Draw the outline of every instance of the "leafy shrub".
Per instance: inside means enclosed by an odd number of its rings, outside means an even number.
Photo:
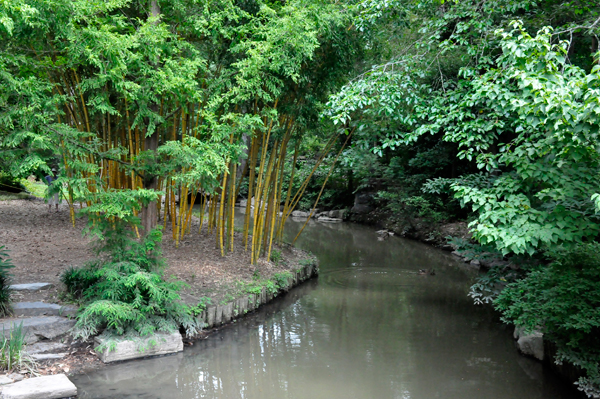
[[[0,369],[10,372],[13,371],[20,371],[26,369],[34,369],[36,364],[34,360],[23,350],[25,341],[25,332],[22,323],[19,326],[15,327],[8,338],[2,334],[0,337]]]
[[[275,263],[275,264],[279,264],[282,258],[282,254],[281,250],[275,249],[273,249],[271,253],[271,258],[270,256],[271,261]]]
[[[11,301],[10,279],[10,275],[8,272],[9,269],[14,267],[8,255],[8,251],[6,250],[4,246],[0,246],[0,318],[8,315],[12,312],[10,307]]]
[[[159,229],[152,230],[142,241],[135,241],[133,231],[122,221],[110,222],[101,222],[101,239],[96,247],[96,253],[102,256],[97,260],[89,263],[81,269],[68,269],[61,278],[69,293],[84,302],[84,307],[77,317],[77,322],[74,328],[74,336],[86,339],[106,328],[106,334],[137,334],[144,336],[160,331],[170,332],[176,330],[181,324],[190,335],[197,331],[198,323],[189,307],[180,301],[179,291],[183,283],[164,281],[161,269],[164,264],[159,245],[163,235]]]
[[[289,285],[289,281],[292,277],[291,273],[287,271],[283,272],[277,273],[274,274],[272,279],[275,283],[275,284],[278,289],[285,290],[287,289]]]
[[[394,214],[404,216],[423,218],[426,222],[437,224],[449,218],[449,215],[443,211],[444,206],[439,198],[434,201],[429,200],[421,196],[405,196],[401,191],[378,191],[376,199],[385,203],[385,208]]]
[[[541,329],[547,339],[557,344],[557,362],[567,361],[583,369],[588,375],[578,380],[579,389],[594,397],[600,397],[600,243],[587,243],[570,250],[554,253],[555,260],[548,266],[535,268],[525,278],[506,286],[494,302],[496,309],[502,312],[504,321],[526,328],[526,330]]]

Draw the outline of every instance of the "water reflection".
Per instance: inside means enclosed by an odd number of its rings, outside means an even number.
[[[466,296],[470,280],[475,273],[445,253],[411,241],[394,238],[380,242],[372,229],[348,224],[329,224],[309,223],[298,245],[318,255],[321,261],[321,274],[318,281],[311,281],[255,314],[215,334],[178,355],[119,364],[74,379],[83,398],[246,398],[250,399],[311,398],[407,398],[418,399],[441,398],[571,398],[571,392],[532,360],[521,357],[516,352],[508,330],[497,322],[489,309],[474,307]],[[418,275],[417,270],[435,267],[436,276]],[[289,223],[288,234],[292,238],[302,224]]]

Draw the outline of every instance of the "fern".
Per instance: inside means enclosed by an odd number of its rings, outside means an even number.
[[[70,268],[60,277],[71,295],[83,301],[84,305],[78,317],[73,332],[74,337],[86,339],[103,331],[107,334],[121,335],[130,334],[146,336],[159,331],[172,332],[183,326],[188,334],[196,334],[199,324],[191,309],[181,301],[178,292],[184,283],[165,281],[162,274],[165,260],[161,257],[160,244],[163,235],[159,229],[152,230],[142,241],[135,240],[133,231],[122,220],[98,225],[102,230],[97,233],[99,239],[96,245],[96,253],[101,257],[79,269]]]

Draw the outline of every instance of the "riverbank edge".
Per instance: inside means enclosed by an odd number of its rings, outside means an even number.
[[[262,285],[257,292],[248,293],[225,303],[213,306],[208,306],[200,314],[198,318],[202,324],[204,329],[219,327],[225,325],[254,311],[295,287],[310,279],[318,276],[319,272],[319,264],[318,259],[313,257],[310,263],[305,264],[293,271],[289,272],[284,281],[280,280],[276,281],[268,280],[267,284]],[[189,337],[193,340],[195,337]]]

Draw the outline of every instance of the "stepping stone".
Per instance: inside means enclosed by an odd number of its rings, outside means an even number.
[[[31,356],[35,361],[54,359],[60,359],[64,358],[67,354],[68,353],[57,353],[55,354],[32,354]]]
[[[31,345],[27,345],[26,352],[30,354],[38,354],[50,352],[64,349],[68,348],[66,344],[58,342],[39,342]]]
[[[35,291],[47,289],[51,288],[54,285],[50,283],[32,283],[28,284],[14,284],[10,286],[10,289],[17,291]]]
[[[100,359],[105,363],[145,357],[150,356],[168,354],[183,351],[183,343],[181,335],[177,330],[171,334],[165,333],[156,333],[152,336],[148,337],[141,337],[134,340],[123,338],[109,338],[98,336],[95,339],[95,344],[108,346],[102,351],[95,350]],[[108,349],[116,340],[116,347],[112,350]]]
[[[0,375],[0,385],[12,384],[15,381],[5,375]]]
[[[16,316],[39,316],[50,315],[70,317],[76,315],[78,309],[73,306],[63,306],[55,304],[40,302],[18,302],[11,305]]]
[[[56,399],[69,397],[77,395],[77,387],[63,374],[44,376],[24,380],[5,387],[2,391],[2,399]]]
[[[0,324],[0,329],[2,330],[5,337],[10,337],[11,332],[12,332],[22,324],[25,335],[25,344],[31,344],[37,342],[40,338],[45,339],[51,339],[64,334],[70,330],[75,325],[75,320],[72,320],[57,316],[46,316],[44,317],[37,317],[17,319],[4,319]]]

